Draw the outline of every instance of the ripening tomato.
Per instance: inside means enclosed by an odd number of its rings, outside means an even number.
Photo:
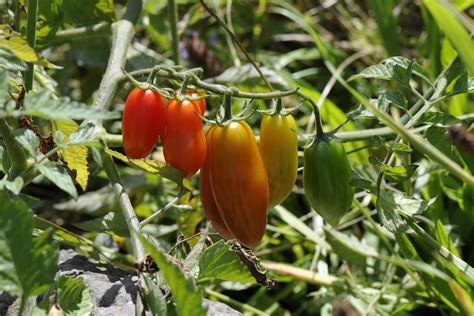
[[[164,99],[159,93],[150,89],[143,90],[135,87],[130,93],[126,101],[122,119],[122,125],[123,145],[126,153],[130,158],[137,159],[146,157],[152,150],[163,131],[165,122],[165,116]]]
[[[266,224],[269,193],[267,174],[256,143],[254,135],[248,124],[243,121],[237,121],[225,126],[215,126],[208,137],[209,145],[208,157],[210,182],[215,204],[224,223],[231,234],[240,242],[250,248],[254,248],[264,235]],[[211,213],[212,209],[206,212]]]
[[[284,115],[279,114],[271,116],[265,116],[262,121],[260,131],[260,139],[259,148],[261,156],[267,171],[269,184],[269,207],[272,207],[284,201],[291,192],[297,177],[298,158],[297,143],[297,136],[296,132],[297,128],[294,118],[290,115]]]
[[[204,162],[206,155],[206,139],[202,129],[194,130],[187,128],[182,128],[182,129],[170,131],[171,130],[166,130],[162,139],[164,157],[167,164],[181,171],[185,178],[192,176],[200,169]]]
[[[236,239],[231,232],[230,232],[220,214],[215,201],[214,198],[210,180],[209,158],[210,140],[210,135],[215,126],[209,128],[206,134],[207,148],[207,153],[205,161],[201,169],[200,176],[200,192],[201,202],[207,218],[215,229],[221,235],[226,239]]]

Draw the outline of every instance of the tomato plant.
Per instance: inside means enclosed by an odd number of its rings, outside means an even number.
[[[208,138],[209,153],[207,159],[210,185],[216,205],[223,222],[231,234],[239,241],[250,248],[254,248],[264,235],[266,224],[269,193],[267,174],[256,143],[254,135],[248,124],[243,121],[237,121],[224,126],[216,126],[210,130]],[[215,209],[209,208],[213,204],[204,202],[207,214],[216,214]],[[205,186],[203,191],[205,197],[210,199],[209,188]],[[217,221],[215,221],[217,230],[225,231]],[[207,184],[204,178],[201,183]]]
[[[298,156],[297,149],[297,136],[296,132],[297,128],[294,118],[290,115],[285,115],[277,114],[272,116],[265,116],[262,121],[260,129],[260,137],[259,150],[268,175],[269,187],[269,207],[272,207],[283,202],[285,198],[289,195],[295,183],[297,175]]]
[[[143,90],[138,88],[134,88],[129,95],[126,101],[122,119],[122,126],[123,144],[125,151],[130,158],[137,159],[143,158],[149,154],[154,147],[160,135],[162,134],[165,122],[165,116],[164,99],[159,93],[150,89]]]

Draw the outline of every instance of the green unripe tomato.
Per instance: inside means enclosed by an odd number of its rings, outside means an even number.
[[[354,196],[354,188],[349,184],[352,177],[351,168],[348,161],[342,144],[322,140],[318,140],[304,150],[304,158],[303,183],[306,197],[311,207],[329,223],[333,226],[337,226],[350,207]]]

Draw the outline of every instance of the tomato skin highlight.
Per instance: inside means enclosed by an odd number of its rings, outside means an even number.
[[[215,201],[212,189],[210,175],[210,169],[209,154],[207,154],[205,161],[201,169],[200,176],[200,192],[201,202],[205,213],[207,218],[218,233],[228,240],[231,239],[236,239],[231,232],[230,232],[220,214]],[[207,149],[207,153],[209,153],[210,147],[210,136],[215,126],[212,126],[206,133]]]
[[[354,195],[354,188],[349,184],[352,177],[352,172],[342,144],[320,140],[305,149],[304,156],[303,184],[306,197],[312,208],[330,224],[333,226],[337,226],[342,218],[347,212],[351,206]]]
[[[133,159],[140,159],[146,157],[154,148],[159,137],[163,132],[165,121],[165,116],[164,99],[159,93],[150,89],[144,90],[135,87],[130,93],[126,101],[122,119],[122,125],[123,145],[127,156]]]
[[[297,128],[294,118],[290,115],[284,115],[279,114],[271,116],[264,116],[260,129],[260,137],[259,150],[267,172],[269,184],[269,208],[277,205],[284,201],[291,192],[295,183],[297,175],[298,161],[297,136],[296,132]]]
[[[209,137],[210,146],[209,153],[210,181],[215,202],[221,216],[226,226],[238,241],[250,248],[254,248],[262,238],[266,228],[269,191],[267,174],[256,143],[254,135],[248,124],[243,121],[238,121],[222,127],[216,125]]]

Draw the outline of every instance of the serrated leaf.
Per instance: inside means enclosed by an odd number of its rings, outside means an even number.
[[[399,142],[395,145],[394,150],[395,152],[400,155],[407,155],[413,152],[413,149],[409,147],[409,146]]]
[[[392,182],[402,182],[410,178],[414,173],[416,171],[417,165],[397,166],[393,167],[385,165],[380,168],[384,172],[386,179]]]
[[[394,195],[397,208],[399,211],[406,214],[410,216],[417,214],[421,214],[427,210],[429,206],[435,202],[436,198],[428,200],[417,199],[409,198],[403,195],[399,194]]]
[[[29,115],[54,120],[58,120],[75,119],[79,120],[86,119],[113,119],[121,116],[117,113],[109,112],[93,108],[81,103],[76,102],[63,97],[55,100],[50,99],[50,91],[44,89],[35,94],[28,94],[25,100],[24,109],[21,113],[23,115]]]
[[[78,194],[73,182],[70,176],[64,167],[56,164],[50,161],[46,161],[46,162],[36,165],[36,167],[41,174],[42,174],[57,186],[64,191],[70,195],[75,199],[77,199]]]
[[[60,131],[64,136],[64,142],[68,144],[66,148],[60,150],[60,151],[66,162],[69,169],[75,171],[75,180],[81,187],[84,192],[87,187],[89,175],[88,164],[88,150],[87,146],[81,144],[81,143],[90,141],[91,137],[87,132],[93,128],[88,128],[84,133],[82,127],[78,133],[79,126],[74,120],[57,120],[53,122],[53,135],[57,135],[56,131]]]
[[[104,216],[89,220],[72,224],[75,226],[85,231],[98,232],[104,233],[115,234],[120,236],[129,237],[129,232],[128,227],[125,219],[122,213],[118,212],[110,212]]]
[[[331,229],[325,229],[326,239],[332,247],[333,252],[345,260],[356,265],[365,266],[367,258],[377,257],[377,252],[372,248],[362,243],[354,237],[350,237],[345,234],[335,230]]]
[[[87,315],[92,313],[94,308],[91,297],[90,291],[82,278],[73,279],[75,278],[61,275],[56,282],[57,295],[56,296],[57,302],[63,311],[65,315]]]
[[[152,245],[144,236],[140,235],[139,236],[142,242],[148,252],[156,263],[164,277],[168,286],[172,293],[178,315],[183,316],[202,316],[206,315],[206,309],[202,307],[202,295],[198,288],[197,288],[193,278],[185,275],[185,273],[174,263],[168,260],[166,256]]]
[[[230,249],[229,243],[221,240],[209,247],[203,252],[199,260],[199,271],[198,282],[213,280],[230,281],[248,283],[255,283],[256,281],[246,266],[244,265],[235,252]]]
[[[371,66],[365,69],[359,73],[350,77],[349,81],[356,79],[363,78],[370,79],[393,80],[405,85],[408,83],[409,78],[410,66],[412,73],[422,78],[426,81],[429,81],[422,67],[417,63],[409,59],[399,56],[395,56],[383,60],[380,64]]]
[[[40,144],[38,138],[32,130],[24,128],[16,129],[13,133],[16,140],[21,144],[23,148],[27,150],[31,157],[35,157]]]
[[[397,212],[397,202],[396,204],[394,193],[392,192],[381,190],[377,199],[376,203],[376,207],[378,215],[382,224],[386,229],[395,234],[405,231],[407,227],[406,223],[402,219]]]
[[[124,155],[118,152],[109,149],[105,149],[105,152],[118,159],[130,165],[131,166],[139,168],[145,171],[150,173],[159,174],[163,177],[168,179],[176,183],[181,184],[183,180],[182,173],[176,169],[165,165],[158,162],[154,160],[144,159],[131,159]]]
[[[0,194],[1,203],[0,204],[0,288],[10,294],[27,296],[39,294],[47,289],[53,281],[56,272],[58,261],[58,250],[57,245],[49,240],[49,233],[44,233],[33,240],[33,212],[23,201],[16,199],[9,198]]]
[[[36,65],[54,69],[62,69],[62,67],[53,64],[48,61],[31,47],[28,44],[26,40],[19,35],[11,35],[7,37],[9,38],[0,39],[0,46],[8,49],[14,53],[18,58],[26,62],[35,64]]]

